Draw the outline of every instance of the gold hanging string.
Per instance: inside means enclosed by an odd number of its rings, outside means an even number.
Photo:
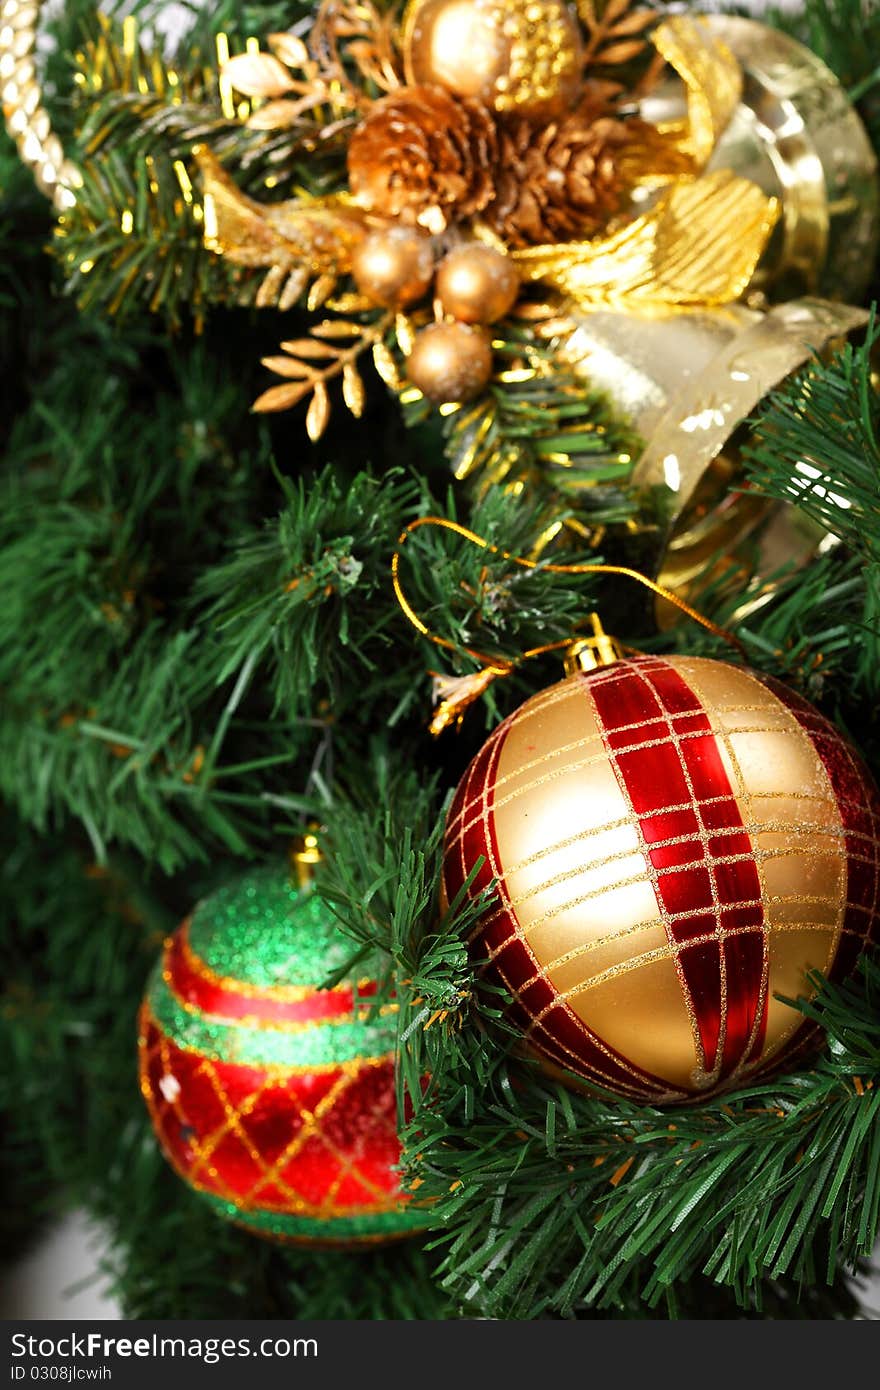
[[[575,639],[574,635],[557,641],[528,649],[513,659],[492,656],[471,647],[458,644],[432,631],[415,610],[404,591],[400,576],[400,563],[402,548],[411,534],[425,526],[450,531],[471,543],[522,568],[557,574],[602,574],[619,576],[636,582],[670,603],[705,629],[745,654],[745,647],[733,633],[712,621],[668,589],[640,572],[624,566],[587,562],[561,564],[530,560],[496,546],[467,527],[446,518],[429,515],[410,522],[401,533],[391,563],[392,586],[399,606],[410,623],[422,636],[443,649],[471,656],[484,666],[483,672],[446,682],[452,692],[441,701],[430,727],[432,733],[437,734],[454,722],[459,722],[466,707],[487,689],[494,679],[508,675],[525,661],[555,651],[569,648]]]

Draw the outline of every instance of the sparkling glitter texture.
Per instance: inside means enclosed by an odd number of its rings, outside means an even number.
[[[149,984],[140,1017],[139,1055],[141,1088],[164,1153],[179,1174],[221,1214],[261,1234],[287,1240],[332,1244],[383,1241],[425,1227],[425,1215],[400,1192],[396,1168],[400,1156],[394,1083],[394,1028],[389,1005],[377,1013],[366,1002],[376,989],[369,979],[347,977],[332,990],[318,990],[317,985],[351,956],[353,948],[316,892],[302,894],[290,881],[284,868],[254,872],[208,897],[168,941]]]
[[[851,970],[865,941],[877,935],[880,876],[880,793],[855,753],[825,719],[786,688],[743,669],[704,659],[641,657],[570,677],[528,701],[494,732],[462,778],[447,821],[443,891],[452,899],[481,855],[486,860],[469,890],[476,895],[494,877],[499,885],[496,905],[483,919],[474,945],[513,994],[513,1009],[529,1042],[554,1063],[633,1099],[662,1103],[721,1091],[793,1058],[813,1041],[801,1015],[776,999],[812,993],[805,975],[814,968],[838,978]]]

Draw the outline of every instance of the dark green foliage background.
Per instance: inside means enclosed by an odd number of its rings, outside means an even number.
[[[418,641],[392,601],[388,560],[403,524],[424,511],[456,516],[499,545],[518,551],[545,512],[547,497],[473,499],[451,487],[441,431],[424,421],[408,431],[380,382],[371,382],[366,422],[356,425],[339,409],[320,447],[306,443],[300,411],[265,423],[247,409],[266,381],[258,358],[291,332],[292,315],[219,308],[196,334],[185,299],[150,317],[136,296],[121,320],[77,307],[63,267],[49,256],[51,215],[5,137],[0,144],[0,431],[0,783],[3,862],[0,1003],[0,1094],[4,1118],[0,1238],[10,1259],[57,1213],[78,1204],[108,1225],[106,1275],[133,1317],[271,1317],[614,1316],[775,1317],[852,1316],[855,1305],[840,1264],[858,1265],[877,1214],[880,1147],[877,1094],[863,1107],[851,1081],[880,1075],[877,974],[819,1006],[839,1049],[806,1080],[790,1078],[771,1094],[784,1115],[808,1115],[821,1097],[826,1120],[792,1183],[772,1164],[794,1154],[791,1129],[759,1125],[718,1140],[719,1108],[682,1119],[682,1153],[693,1138],[705,1146],[686,1168],[640,1169],[614,1190],[615,1220],[598,1241],[592,1229],[611,1192],[591,1162],[615,1138],[645,1146],[666,1117],[569,1095],[514,1059],[493,997],[475,995],[457,913],[433,936],[442,801],[493,722],[529,692],[558,677],[555,662],[538,662],[494,690],[457,736],[428,740],[429,668],[472,670]],[[430,1072],[435,1088],[408,1135],[408,1169],[437,1200],[433,1238],[362,1255],[278,1249],[216,1221],[168,1170],[155,1147],[136,1084],[135,1017],[144,982],[163,938],[202,893],[250,860],[277,856],[312,814],[329,822],[331,859],[324,888],[354,939],[386,944],[401,978],[402,1086]],[[852,503],[843,513],[814,492],[800,500],[845,542],[795,577],[739,630],[753,664],[791,679],[855,737],[877,770],[880,758],[874,714],[880,668],[880,412],[868,384],[868,351],[850,352],[812,375],[809,414],[797,383],[771,402],[748,467],[759,486],[781,496],[803,440],[828,462],[831,489]],[[451,537],[421,534],[410,543],[409,588],[427,622],[452,639],[509,654],[564,636],[603,593],[623,640],[657,646],[641,598],[573,577],[526,574]],[[856,92],[876,143],[880,144],[880,19],[851,0],[811,0],[798,28]],[[195,21],[189,45],[209,53],[214,29],[245,36],[287,27],[307,6],[223,3]],[[54,118],[68,139],[76,120],[67,60],[91,22],[88,0],[66,0],[50,65]],[[735,1195],[748,1189],[768,1197],[763,1230],[739,1229]],[[692,627],[670,639],[691,651],[728,654]],[[722,622],[736,604],[708,589],[703,607]],[[133,168],[137,127],[121,146]],[[734,1231],[729,1259],[712,1250]],[[448,1016],[425,1031],[423,1010]],[[622,514],[635,503],[621,495],[608,502]]]

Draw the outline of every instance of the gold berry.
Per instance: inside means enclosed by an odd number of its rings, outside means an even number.
[[[483,329],[459,322],[436,322],[418,332],[407,363],[408,378],[426,397],[436,404],[467,401],[479,395],[487,385],[492,373],[492,351],[490,335]]]
[[[356,248],[352,257],[352,273],[359,290],[375,303],[392,308],[400,308],[421,299],[430,286],[434,270],[434,257],[430,239],[414,229],[405,227],[391,227],[371,232]]]
[[[466,323],[493,324],[510,311],[517,299],[520,283],[519,275],[513,262],[504,252],[478,241],[452,250],[443,261],[437,274],[436,293],[445,312],[452,317]]]
[[[477,98],[499,113],[517,113],[532,119],[549,119],[569,109],[581,86],[583,47],[577,19],[564,0],[412,0],[404,22],[404,52],[407,77],[409,83],[435,83],[458,96]]]

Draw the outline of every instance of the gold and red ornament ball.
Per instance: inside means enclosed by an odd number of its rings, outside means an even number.
[[[496,898],[478,928],[473,948],[508,990],[527,1043],[560,1068],[639,1103],[679,1102],[724,1091],[793,1061],[817,1043],[814,1029],[780,997],[812,996],[809,970],[838,979],[850,972],[867,940],[877,941],[880,900],[880,793],[854,749],[812,706],[774,679],[717,660],[680,656],[641,656],[573,673],[528,700],[493,732],[462,778],[447,819],[443,892],[451,901],[482,856],[483,862],[468,891],[474,897],[496,879]]]
[[[171,1165],[218,1213],[261,1235],[294,1242],[345,1245],[399,1238],[426,1226],[425,1216],[401,1190],[397,1168],[400,1156],[394,1074],[395,1028],[388,1010],[368,1012],[375,985],[370,979],[346,978],[331,989],[318,989],[320,982],[352,956],[352,944],[340,931],[317,891],[296,887],[283,866],[251,872],[205,899],[166,943],[141,1005],[139,1046],[140,1085],[160,1144]]]

